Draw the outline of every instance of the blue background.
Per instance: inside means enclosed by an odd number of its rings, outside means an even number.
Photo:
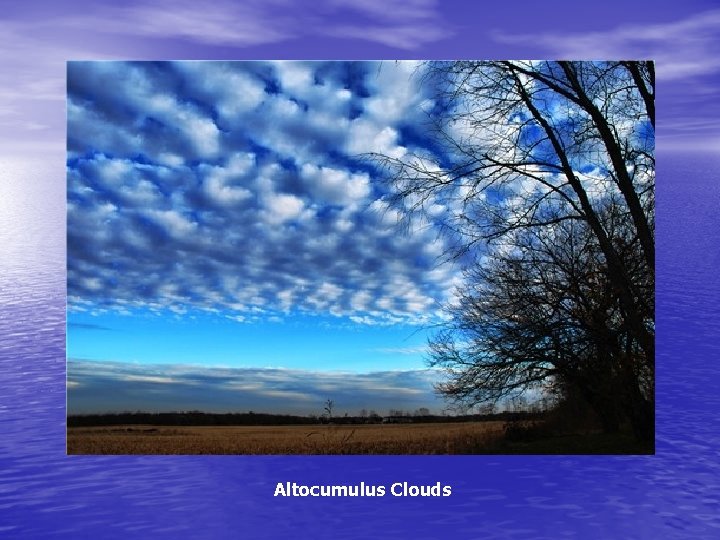
[[[717,357],[720,248],[717,241],[718,159],[711,151],[673,150],[658,149],[657,208],[657,435],[655,456],[357,456],[345,457],[299,456],[277,457],[225,456],[65,456],[65,322],[64,171],[62,154],[36,160],[3,154],[0,172],[0,445],[0,538],[275,538],[286,537],[339,538],[398,537],[425,538],[715,538],[720,536],[720,443]],[[439,481],[454,487],[451,498],[273,498],[276,482],[389,485],[400,480],[423,485]],[[329,45],[333,56],[358,58],[401,53],[373,45],[363,49],[358,41],[307,38],[262,49],[205,51],[204,57],[327,57]],[[404,57],[501,56],[502,49],[486,49],[469,34],[437,49],[428,44]],[[535,22],[552,21],[557,29],[587,15],[574,13],[560,21],[545,9]],[[157,56],[188,57],[188,47],[165,43]],[[516,28],[511,20],[491,13],[496,27]],[[658,17],[666,22],[674,17],[659,8]],[[662,133],[663,103],[659,102],[659,129]],[[12,133],[3,131],[3,142],[12,143]],[[669,110],[680,102],[665,100]],[[503,56],[519,56],[515,48]],[[696,117],[708,119],[699,109]],[[62,132],[52,136],[62,142]]]

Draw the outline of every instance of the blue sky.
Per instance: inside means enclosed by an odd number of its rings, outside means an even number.
[[[422,65],[416,62],[73,62],[68,65],[68,353],[70,359],[173,366],[285,369],[295,379],[299,371],[360,374],[402,371],[414,382],[417,370],[425,372],[425,347],[428,328],[442,320],[442,308],[460,281],[458,266],[444,261],[447,244],[430,223],[419,221],[404,227],[400,214],[385,201],[392,188],[367,154],[373,152],[399,157],[409,153],[431,155],[434,149],[425,136],[429,114],[436,106],[426,85],[421,85]],[[393,396],[386,392],[384,400],[363,402],[366,409],[392,408]],[[442,407],[426,384],[423,406]],[[329,389],[314,396],[318,408],[324,397],[334,397]],[[83,386],[69,369],[71,389]],[[154,407],[152,403],[136,403],[132,408]],[[438,203],[435,213],[448,210]],[[295,411],[297,400],[286,406]]]
[[[423,366],[422,358],[425,347],[425,331],[406,325],[371,326],[322,315],[289,315],[278,321],[262,318],[250,323],[239,323],[221,315],[197,311],[183,316],[138,310],[120,315],[111,311],[96,316],[84,317],[71,312],[68,325],[69,347],[72,356],[78,358],[101,358],[138,363],[165,364],[181,363],[217,367],[259,367],[322,370],[366,371],[388,369],[416,369]]]

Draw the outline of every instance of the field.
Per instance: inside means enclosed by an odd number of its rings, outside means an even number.
[[[141,425],[93,427],[72,427],[67,430],[67,454],[464,454],[481,453],[502,438],[505,422],[501,421],[483,422],[367,425],[292,425],[288,426],[172,427]]]

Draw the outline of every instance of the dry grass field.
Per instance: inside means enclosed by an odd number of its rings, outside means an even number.
[[[490,422],[366,425],[316,425],[204,427],[122,426],[94,427],[72,427],[67,430],[67,454],[464,454],[481,453],[502,437],[505,422]]]

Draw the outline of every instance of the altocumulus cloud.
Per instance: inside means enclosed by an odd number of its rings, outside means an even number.
[[[362,154],[373,151],[400,157],[407,152],[427,153],[422,132],[430,97],[417,82],[418,63],[262,62],[191,62],[169,63],[71,62],[68,68],[68,292],[70,310],[134,309],[218,311],[239,321],[251,321],[285,312],[328,313],[370,325],[428,321],[436,316],[458,278],[452,265],[437,265],[445,246],[431,227],[413,227],[402,235],[397,225],[398,215],[383,200],[389,189]]]
[[[423,406],[440,413],[444,403],[433,392],[432,384],[437,381],[437,374],[432,370],[383,371],[365,373],[323,372],[274,368],[213,368],[172,364],[160,365],[133,364],[117,362],[68,359],[68,413],[73,414],[108,412],[120,412],[128,410],[165,411],[201,410],[219,412],[255,411],[306,414],[320,414],[325,399],[332,398],[336,404],[338,413],[356,414],[361,409],[373,409],[383,415],[391,408],[412,411]]]

